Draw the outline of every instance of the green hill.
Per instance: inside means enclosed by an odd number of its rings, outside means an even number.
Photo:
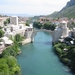
[[[54,17],[66,17],[71,18],[75,18],[75,0],[69,0],[71,1],[67,2],[66,6],[60,11],[55,13],[55,11],[53,14],[49,15],[48,16],[56,18]]]

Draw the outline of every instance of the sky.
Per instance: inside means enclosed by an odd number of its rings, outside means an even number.
[[[68,1],[71,1],[69,0],[0,0],[0,13],[4,13],[17,14],[23,14],[36,15],[47,15],[53,13],[55,11],[59,11],[65,6]]]

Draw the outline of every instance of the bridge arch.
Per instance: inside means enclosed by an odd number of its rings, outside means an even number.
[[[49,33],[50,35],[54,35],[53,34],[53,31],[44,29],[39,29],[41,30],[34,30],[31,36],[31,42],[34,42],[34,36],[39,32],[44,32],[42,31]],[[53,41],[53,36],[52,37],[52,43]]]

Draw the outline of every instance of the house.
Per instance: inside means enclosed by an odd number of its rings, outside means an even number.
[[[13,39],[16,34],[20,34],[21,36],[29,38],[29,36],[30,38],[33,30],[33,25],[32,27],[30,23],[30,26],[25,26],[25,24],[19,24],[18,19],[18,17],[14,16],[12,17],[10,17],[11,23],[6,26],[5,26],[4,30],[5,28],[5,36],[10,37],[11,35]]]
[[[5,46],[9,46],[13,44],[13,43],[14,42],[7,37],[5,36],[1,38],[1,39]]]

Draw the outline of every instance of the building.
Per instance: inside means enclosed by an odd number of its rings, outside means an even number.
[[[20,35],[26,38],[31,38],[31,35],[33,31],[33,26],[32,25],[28,26],[25,26],[25,24],[18,24],[18,17],[14,16],[15,17],[10,17],[10,24],[9,24],[4,28],[5,30],[5,36],[15,38],[13,37],[17,34],[21,34]]]
[[[14,42],[7,37],[5,36],[1,38],[1,39],[5,46],[9,46],[13,44],[13,43]]]
[[[18,17],[17,16],[14,16],[10,17],[10,24],[18,25]]]
[[[5,22],[8,17],[0,17],[0,26],[3,27],[4,25],[4,20]]]

